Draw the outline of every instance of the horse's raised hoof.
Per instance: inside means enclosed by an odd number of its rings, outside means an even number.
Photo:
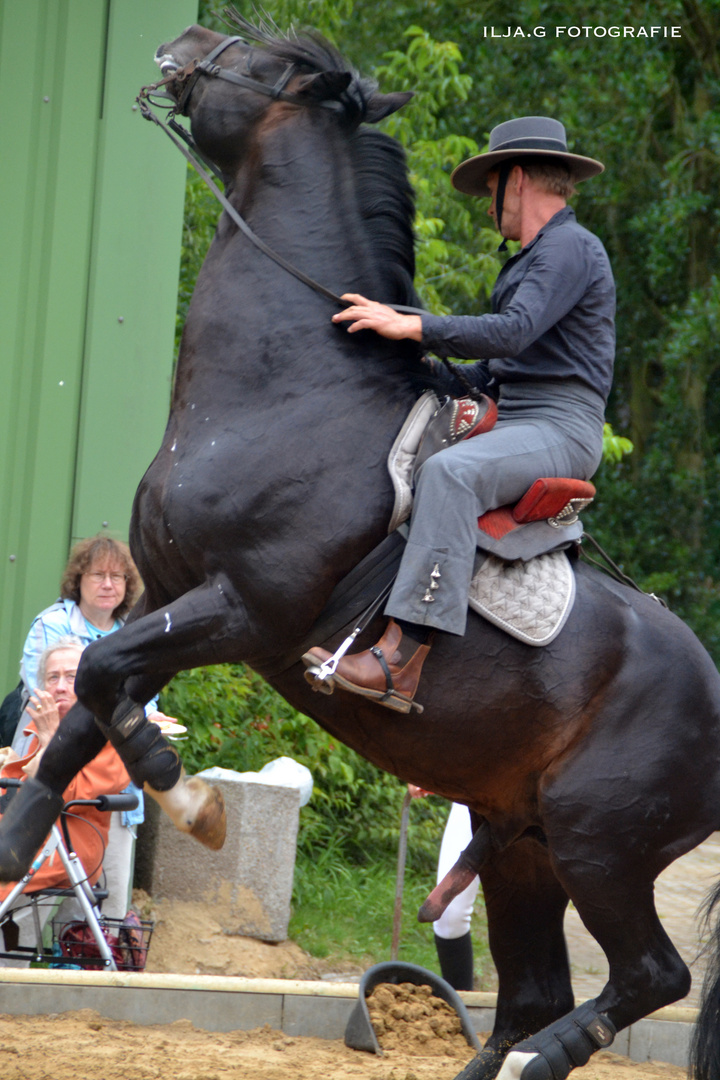
[[[201,800],[201,805],[189,833],[201,843],[213,850],[218,850],[222,848],[225,841],[227,824],[224,798],[220,789],[213,785],[208,785],[199,777],[190,777],[187,781],[188,789],[197,790]]]
[[[159,792],[146,783],[145,789],[158,803],[180,831],[187,833],[212,850],[222,849],[226,835],[226,813],[223,795],[217,787],[208,784],[199,776],[187,777],[183,771],[180,780],[172,789]]]
[[[29,777],[18,789],[13,789],[13,794],[0,823],[0,881],[5,883],[19,881],[26,873],[63,808],[64,798],[33,777]]]

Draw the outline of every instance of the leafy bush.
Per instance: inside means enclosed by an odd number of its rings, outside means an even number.
[[[301,813],[299,851],[316,858],[321,850],[325,861],[348,861],[362,866],[396,857],[404,786],[338,742],[307,717],[295,710],[256,674],[242,665],[225,665],[187,671],[176,676],[160,697],[162,710],[188,724],[188,739],[179,748],[189,773],[218,765],[240,771],[259,771],[264,764],[280,756],[290,756],[310,769],[314,782],[313,798]],[[414,800],[412,807],[412,847],[410,863],[429,872],[434,869],[447,805],[444,799],[434,798]]]

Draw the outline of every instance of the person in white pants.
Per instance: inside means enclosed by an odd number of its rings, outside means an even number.
[[[440,918],[433,923],[434,938],[442,976],[455,990],[472,990],[474,981],[472,940],[470,929],[472,912],[479,888],[479,879],[476,875],[472,883],[453,899]],[[437,870],[437,884],[441,881],[455,863],[472,838],[472,833],[469,809],[462,804],[452,803],[442,839]],[[414,798],[431,793],[413,785],[408,785],[409,792]]]

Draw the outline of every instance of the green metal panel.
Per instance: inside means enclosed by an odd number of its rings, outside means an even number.
[[[105,3],[57,3],[29,0],[20,4],[9,1],[0,8],[0,98],[7,104],[3,111],[3,152],[0,156],[0,203],[3,257],[0,261],[0,314],[2,361],[0,368],[0,508],[0,637],[4,678],[0,688],[9,688],[16,677],[20,644],[30,616],[55,598],[69,540],[77,438],[77,413],[80,394],[91,227],[86,208],[92,203],[97,147],[97,118],[101,96],[105,29]]]
[[[109,43],[96,198],[92,284],[90,290],[80,432],[80,447],[73,519],[73,538],[95,534],[104,528],[126,537],[132,500],[138,483],[158,448],[167,417],[176,308],[185,172],[181,155],[155,126],[143,120],[133,103],[140,87],[161,77],[152,59],[158,45],[177,36],[196,16],[197,0],[134,4],[111,2]]]
[[[0,0],[0,99],[4,101],[0,166],[0,505],[0,696],[14,684],[21,647],[32,616],[54,599],[71,538],[92,534],[106,521],[114,535],[126,536],[131,493],[158,443],[166,415],[171,362],[185,166],[131,108],[139,86],[156,78],[152,55],[158,43],[171,38],[196,17],[197,0],[5,0]]]

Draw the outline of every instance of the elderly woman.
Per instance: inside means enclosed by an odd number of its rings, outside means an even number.
[[[73,548],[61,580],[60,599],[39,613],[33,621],[24,646],[20,672],[25,692],[25,701],[38,690],[38,659],[46,648],[68,635],[74,635],[84,646],[119,629],[142,590],[141,580],[126,544],[104,534],[79,541]],[[107,885],[110,894],[104,906],[105,915],[123,918],[127,910],[135,826],[143,821],[143,801],[141,791],[132,786],[139,799],[138,809],[130,812],[113,812],[111,816],[110,836],[105,863]],[[22,714],[11,748],[21,757],[26,751],[28,711]],[[147,716],[158,723],[170,720],[158,711],[155,701],[146,706]]]
[[[35,774],[43,753],[63,718],[75,702],[74,680],[84,645],[76,636],[63,636],[41,653],[37,666],[37,681],[40,685],[31,696],[28,704],[27,745],[22,757],[12,750],[7,751],[1,776],[22,780]],[[72,844],[93,884],[99,879],[103,863],[103,855],[108,841],[109,815],[94,807],[75,807],[69,827]],[[99,795],[120,792],[128,786],[129,777],[116,751],[108,744],[74,779],[64,794],[66,800],[95,798]],[[32,884],[33,890],[70,886],[62,863],[57,858],[47,860],[35,874]],[[13,922],[19,933],[18,944],[32,946],[35,941],[34,921],[22,895],[14,905]],[[83,918],[82,910],[74,899],[63,901],[59,916],[63,919]],[[0,813],[14,792],[8,791],[0,800]],[[0,901],[14,887],[10,884],[0,887]],[[49,907],[40,910],[42,923],[50,911]],[[5,933],[6,946],[12,945]]]

